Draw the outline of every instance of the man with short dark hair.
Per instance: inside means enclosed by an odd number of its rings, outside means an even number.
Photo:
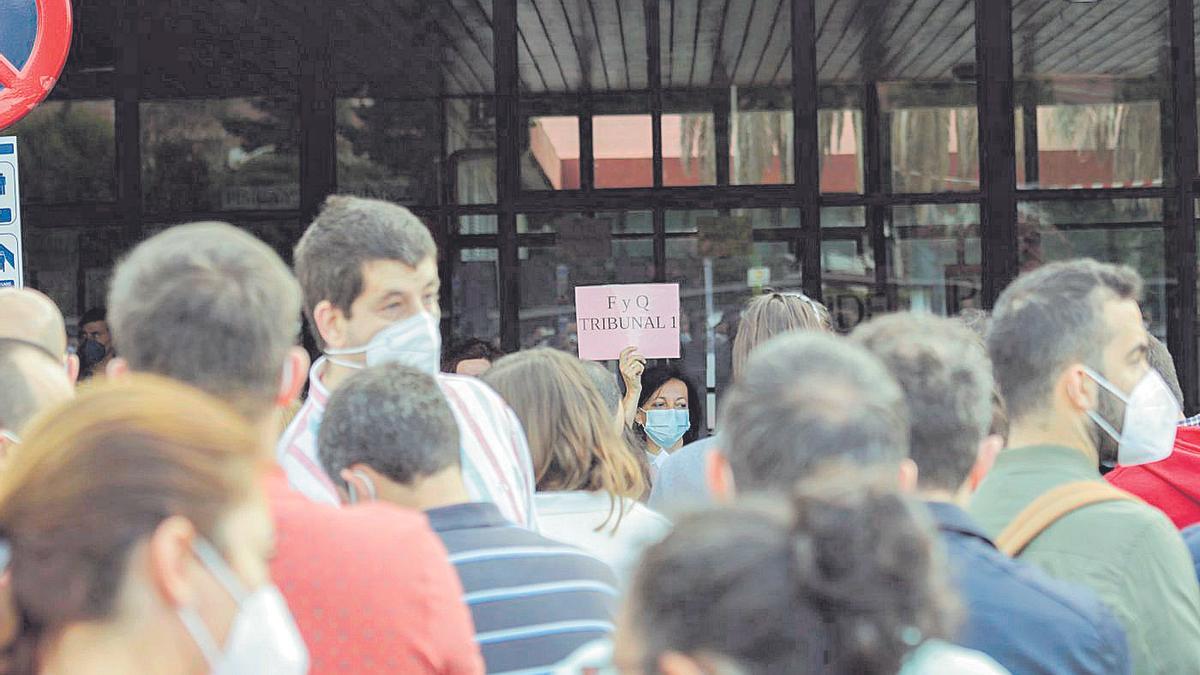
[[[226,223],[199,223],[172,228],[143,242],[118,264],[112,280],[109,298],[111,330],[120,354],[109,368],[116,377],[129,369],[173,377],[229,402],[261,431],[264,453],[277,436],[279,411],[292,403],[302,387],[309,357],[296,345],[301,305],[300,288],[282,260],[265,243]],[[460,584],[446,558],[445,549],[420,515],[384,504],[341,509],[315,504],[291,490],[278,466],[266,476],[265,487],[276,530],[276,549],[270,572],[287,601],[310,653],[311,673],[428,672],[456,675],[482,672]]]
[[[454,374],[478,377],[487,371],[495,361],[504,356],[504,352],[487,342],[476,338],[468,338],[454,344],[443,359],[442,372]]]
[[[446,546],[462,580],[488,672],[548,672],[583,645],[611,634],[617,593],[615,576],[604,563],[580,550],[558,543],[525,529],[512,526],[492,503],[472,501],[463,480],[457,426],[450,408],[432,376],[398,364],[387,364],[356,373],[331,396],[319,434],[320,457],[327,474],[341,486],[343,497],[351,502],[377,499],[424,512]]]
[[[1083,260],[1047,265],[1017,279],[997,300],[987,344],[1011,419],[1009,444],[971,501],[970,512],[1001,549],[1038,566],[1057,578],[1091,587],[1115,613],[1126,629],[1135,673],[1193,673],[1200,662],[1200,594],[1187,549],[1170,521],[1159,511],[1106,484],[1098,473],[1102,461],[1130,465],[1154,462],[1170,454],[1179,410],[1168,388],[1146,362],[1149,343],[1138,301],[1143,287],[1140,277],[1131,268]]]
[[[1130,663],[1124,630],[1093,593],[1052,579],[1036,568],[1015,561],[1001,553],[962,508],[1004,444],[1000,437],[987,435],[993,416],[993,380],[991,364],[976,334],[958,321],[925,314],[901,313],[876,318],[855,330],[851,338],[880,358],[905,393],[911,418],[911,456],[918,468],[918,491],[935,519],[968,615],[957,642],[985,653],[1014,673],[1091,673],[1097,675],[1129,672]]]
[[[520,525],[535,528],[533,467],[525,435],[514,413],[496,393],[476,378],[438,373],[441,356],[439,289],[436,246],[426,226],[407,209],[379,200],[332,196],[295,248],[295,268],[304,294],[304,307],[314,339],[325,355],[312,366],[308,399],[280,441],[277,453],[293,487],[314,501],[338,504],[336,485],[319,465],[318,435],[328,397],[357,370],[385,363],[402,363],[434,376],[445,394],[459,426],[464,478],[473,498],[495,503],[505,517]]]
[[[902,391],[877,358],[858,345],[822,332],[789,333],[771,340],[752,352],[723,405],[718,453],[713,453],[707,472],[711,489],[720,498],[756,492],[787,493],[797,482],[810,477],[830,464],[844,464],[893,477],[904,490],[915,487],[916,468],[908,457],[909,441],[908,411]]]
[[[1179,529],[1183,529],[1200,522],[1200,433],[1199,418],[1179,421],[1171,455],[1160,461],[1142,465],[1117,467],[1105,475],[1105,479],[1113,485],[1137,496],[1165,513]],[[1161,375],[1181,408],[1183,404],[1183,396],[1172,357],[1164,343],[1151,336],[1148,357],[1151,367]]]
[[[79,323],[79,336],[80,342],[77,350],[81,363],[80,377],[84,379],[96,376],[103,377],[106,369],[114,354],[114,350],[105,306],[90,308],[81,317]]]

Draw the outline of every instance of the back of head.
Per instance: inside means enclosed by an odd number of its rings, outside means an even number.
[[[503,357],[483,376],[483,380],[497,391],[513,410],[525,429],[533,459],[537,489],[544,491],[604,491],[616,496],[639,498],[645,490],[645,478],[635,457],[614,428],[611,409],[607,407],[582,362],[570,354],[549,348],[537,348]]]
[[[321,461],[328,475],[339,485],[343,485],[342,470],[357,464],[367,465],[391,480],[406,485],[460,464],[459,431],[450,407],[436,382],[431,376],[404,365],[390,364],[374,367],[357,373],[334,392],[328,402],[319,432],[318,444]]]
[[[1150,367],[1160,375],[1171,391],[1181,410],[1185,404],[1184,397],[1173,358],[1166,345],[1156,337],[1150,335],[1149,342],[1149,349],[1147,355]]]
[[[170,516],[187,518],[200,534],[219,548],[225,548],[223,520],[231,511],[255,498],[264,455],[246,422],[225,405],[189,387],[160,378],[141,376],[84,391],[73,403],[32,425],[21,449],[0,478],[0,534],[10,549],[11,594],[21,635],[3,654],[11,672],[34,672],[32,661],[41,641],[71,623],[104,620],[125,609],[116,602],[122,591],[130,552]]]
[[[41,292],[31,289],[0,289],[0,338],[6,338],[24,340],[32,343],[60,359],[66,352],[66,331],[63,316],[53,301]]]
[[[1103,313],[1105,303],[1110,300],[1140,300],[1143,280],[1130,268],[1086,259],[1050,264],[1019,277],[1000,296],[995,306],[987,343],[996,378],[1010,418],[1015,421],[1046,408],[1055,384],[1065,368],[1074,362],[1102,370],[1102,352],[1108,341]]]
[[[232,403],[243,414],[256,420],[271,409],[278,390],[284,362],[299,333],[300,293],[295,280],[279,256],[267,245],[244,231],[223,223],[197,223],[172,228],[138,245],[115,269],[109,292],[109,323],[116,346],[133,370],[158,374],[185,382]]]
[[[828,334],[805,332],[781,335],[755,351],[725,401],[721,414],[722,451],[729,460],[738,491],[789,490],[796,481],[806,478],[827,462],[848,462],[862,467],[897,468],[909,451],[909,415],[902,391],[877,358],[860,346]]]
[[[607,408],[615,414],[619,407],[621,400],[620,386],[615,375],[599,362],[591,361],[583,361],[583,365],[602,398]]]
[[[828,310],[822,305],[802,293],[787,293],[771,292],[751,298],[742,311],[732,350],[732,368],[735,378],[741,373],[750,354],[760,345],[782,334],[798,330],[832,332],[832,323]]]
[[[918,466],[920,483],[924,487],[954,491],[965,481],[977,457],[979,444],[988,433],[993,413],[993,379],[990,362],[976,334],[957,321],[928,314],[900,313],[874,319],[855,330],[852,337],[882,361],[905,393],[910,414],[911,430],[911,456]]]
[[[72,388],[61,362],[37,345],[17,339],[0,338],[0,371],[3,375],[3,382],[0,386],[0,429],[18,435],[30,420],[46,407],[60,402],[70,397]]]
[[[946,588],[932,529],[917,509],[893,490],[856,485],[845,476],[818,485],[812,482],[797,491],[788,510],[775,501],[691,515],[677,522],[672,534],[648,550],[633,581],[629,601],[630,626],[622,626],[621,642],[629,631],[642,644],[643,672],[658,672],[658,658],[669,650],[699,660],[724,662],[729,671],[711,667],[714,672],[735,672],[750,675],[858,675],[862,673],[896,673],[915,641],[947,635],[955,609],[952,593]]]
[[[320,213],[307,230],[295,248],[294,259],[296,274],[303,290],[304,308],[318,346],[325,349],[324,341],[315,327],[313,312],[317,304],[326,300],[349,315],[351,304],[363,291],[363,264],[377,260],[398,261],[413,268],[429,257],[436,257],[436,245],[427,227],[407,209],[384,201],[346,196],[332,196],[326,202]]]
[[[458,365],[463,361],[484,360],[493,363],[504,355],[504,352],[496,348],[492,344],[477,338],[469,338],[453,344],[443,357],[441,371],[448,373],[455,373]]]

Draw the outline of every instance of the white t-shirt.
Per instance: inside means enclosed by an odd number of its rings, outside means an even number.
[[[609,493],[599,492],[573,491],[569,492],[537,492],[534,497],[541,535],[578,547],[597,557],[612,567],[622,585],[627,584],[644,550],[666,536],[672,527],[669,520],[638,502],[623,498],[624,514],[618,524],[615,510],[609,520],[611,505]]]

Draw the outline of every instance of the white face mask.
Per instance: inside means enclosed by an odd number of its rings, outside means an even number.
[[[1167,385],[1156,371],[1150,368],[1127,396],[1097,372],[1085,367],[1085,372],[1101,386],[1125,403],[1125,408],[1122,429],[1119,434],[1106,419],[1093,410],[1089,410],[1087,414],[1100,428],[1118,443],[1117,464],[1123,466],[1132,466],[1156,462],[1167,458],[1172,453],[1180,411],[1179,405]]]
[[[327,349],[325,353],[331,362],[341,366],[357,369],[390,363],[400,363],[431,375],[439,372],[441,353],[441,335],[438,320],[425,311],[393,324],[380,331],[364,346],[341,349]],[[338,356],[365,354],[365,364],[338,358]]]
[[[8,440],[12,444],[16,445],[22,442],[20,438],[16,433],[6,429],[0,429],[0,437]]]
[[[197,538],[192,547],[198,558],[238,603],[238,611],[223,647],[218,646],[212,634],[193,607],[183,607],[178,610],[181,621],[203,653],[213,675],[239,675],[249,673],[260,675],[302,675],[308,672],[309,662],[307,650],[292,616],[281,594],[275,586],[266,584],[249,593],[218,552],[206,541]]]

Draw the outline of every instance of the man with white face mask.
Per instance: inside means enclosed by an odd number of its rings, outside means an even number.
[[[364,368],[387,363],[400,363],[434,376],[445,395],[459,427],[464,478],[472,500],[494,502],[506,519],[535,530],[533,502],[534,483],[532,463],[525,435],[515,415],[495,392],[475,378],[438,373],[441,355],[439,292],[436,245],[426,226],[405,208],[381,201],[341,196],[331,197],[296,247],[294,258],[312,334],[325,356],[312,364],[308,399],[281,439],[276,453],[293,487],[314,501],[339,504],[337,488],[321,467],[316,440],[328,398],[349,376]]]
[[[1171,452],[1179,409],[1171,392],[1147,361],[1149,342],[1138,303],[1142,279],[1130,268],[1084,260],[1048,265],[1018,279],[999,297],[987,343],[1011,422],[1008,449],[1001,453],[971,502],[970,512],[1001,550],[1041,567],[1055,577],[1089,586],[1109,605],[1126,629],[1135,674],[1195,672],[1200,660],[1200,595],[1188,550],[1165,515],[1103,482],[1099,474],[1100,464],[1139,465],[1161,460]]]
[[[260,447],[270,457],[279,432],[279,413],[293,402],[303,384],[309,356],[294,344],[300,329],[301,295],[298,284],[278,255],[260,240],[226,223],[198,223],[171,228],[137,245],[114,270],[108,303],[113,339],[120,353],[109,366],[109,374],[118,380],[125,371],[151,373],[188,383],[232,405],[254,427]],[[483,672],[468,610],[462,601],[462,587],[441,543],[421,514],[379,503],[341,509],[315,503],[290,489],[282,468],[272,465],[263,481],[275,531],[270,573],[286,600],[308,649],[312,673],[414,672],[465,675]],[[216,653],[196,622],[186,618],[199,646],[207,653]],[[225,594],[241,600],[248,590],[225,578]],[[201,550],[196,553],[213,574],[220,574],[221,563]],[[269,670],[248,666],[232,672],[266,674]]]

